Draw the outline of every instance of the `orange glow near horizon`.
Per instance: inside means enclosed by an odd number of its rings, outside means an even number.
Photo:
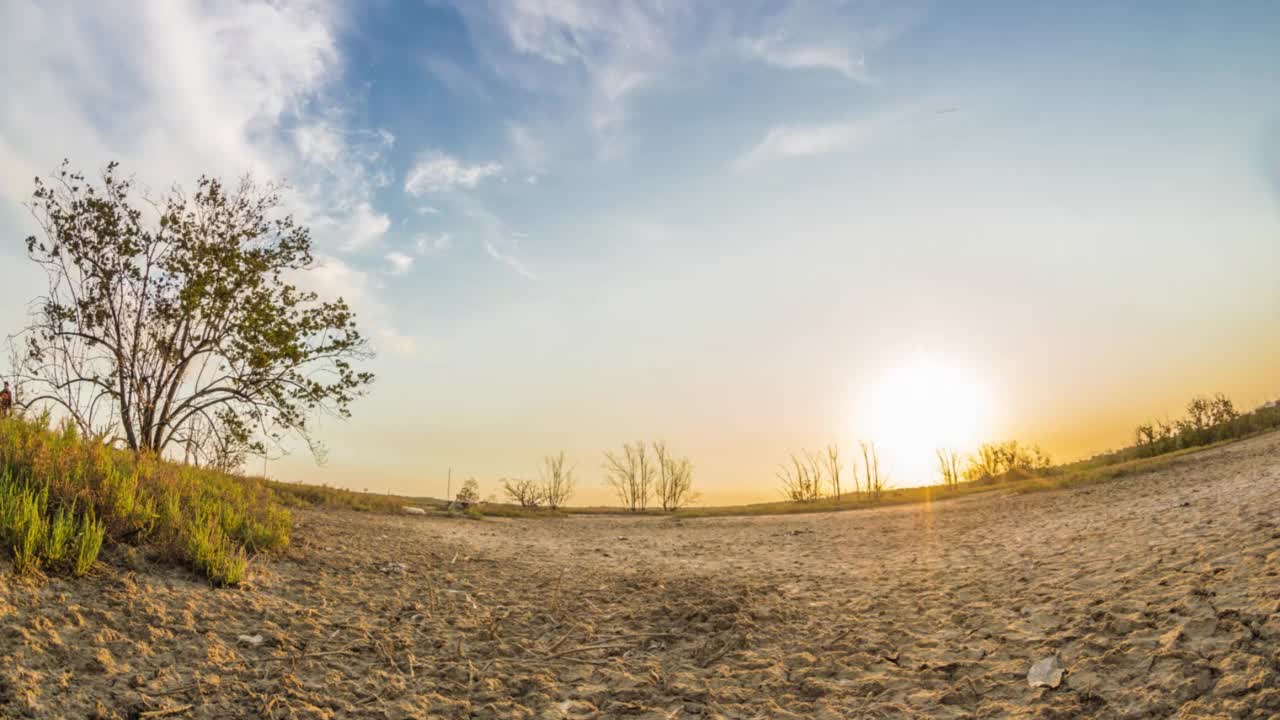
[[[977,374],[941,357],[917,354],[886,370],[864,385],[855,403],[854,424],[860,436],[874,442],[880,458],[881,471],[890,485],[901,487],[929,484],[938,481],[935,450],[945,448],[967,453],[985,439],[983,434],[990,431],[992,400],[989,387]]]

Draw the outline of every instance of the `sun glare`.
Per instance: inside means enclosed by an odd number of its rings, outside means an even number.
[[[945,448],[967,452],[980,442],[988,420],[990,400],[988,389],[975,373],[931,356],[917,355],[885,371],[865,385],[857,402],[856,423],[858,435],[875,442],[882,465],[890,473],[889,482],[895,486],[913,486],[938,482],[935,450]]]

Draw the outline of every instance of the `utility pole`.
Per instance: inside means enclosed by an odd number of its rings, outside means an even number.
[[[447,490],[445,499],[446,503],[451,502],[452,495],[451,490],[451,466],[448,470],[447,483]]]

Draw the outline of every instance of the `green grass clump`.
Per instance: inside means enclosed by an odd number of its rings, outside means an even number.
[[[15,569],[21,573],[44,569],[55,570],[70,569],[78,575],[84,575],[96,560],[101,543],[101,532],[95,532],[97,527],[92,511],[77,513],[74,505],[51,508],[48,486],[37,489],[35,485],[15,479],[10,471],[0,475],[0,544],[9,548]]]
[[[82,516],[75,538],[72,571],[76,577],[81,577],[88,573],[99,554],[105,535],[105,528],[101,522],[93,517],[91,513],[87,513]]]
[[[10,551],[16,572],[44,569],[84,575],[94,564],[104,544],[123,543],[150,547],[163,557],[187,566],[219,585],[236,585],[243,580],[250,555],[278,551],[288,545],[292,523],[290,514],[263,480],[239,477],[110,448],[98,441],[80,437],[71,424],[53,431],[46,416],[36,421],[13,418],[0,420],[0,543]]]

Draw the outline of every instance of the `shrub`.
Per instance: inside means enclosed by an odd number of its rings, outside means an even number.
[[[463,484],[455,498],[455,503],[460,506],[466,507],[478,503],[480,499],[480,495],[478,482],[473,478],[468,478]]]
[[[782,485],[783,493],[791,502],[810,503],[818,501],[823,496],[824,476],[825,466],[815,454],[802,450],[802,457],[792,454],[789,465],[781,465],[777,474]]]

